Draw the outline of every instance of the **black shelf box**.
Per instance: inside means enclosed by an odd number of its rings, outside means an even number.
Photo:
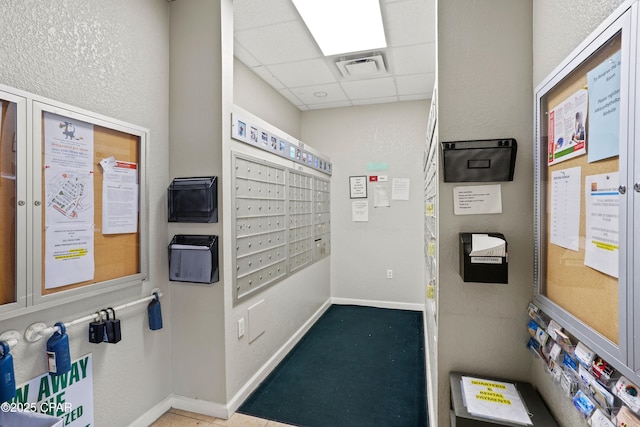
[[[168,189],[168,204],[169,222],[181,222],[214,223],[218,222],[217,197],[217,177],[211,176],[209,177],[199,177],[175,178]]]
[[[486,182],[513,181],[517,149],[517,141],[511,137],[506,139],[479,140],[442,142],[444,177],[444,182]]]
[[[460,239],[460,274],[464,282],[491,283],[508,284],[508,267],[507,242],[503,234],[499,233],[459,233]],[[473,234],[485,235],[499,240],[504,243],[504,255],[498,254],[473,255]]]
[[[175,235],[172,240],[169,246],[169,280],[174,281],[200,283],[213,283],[219,281],[218,244],[218,238],[214,235]]]

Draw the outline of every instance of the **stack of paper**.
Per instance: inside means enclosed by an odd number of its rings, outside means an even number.
[[[491,236],[487,234],[472,234],[472,244],[470,256],[485,256],[502,257],[506,256],[506,241],[500,238]]]
[[[528,412],[520,395],[514,384],[463,376],[462,379],[462,394],[467,410],[471,415],[510,422],[525,425],[532,425]]]
[[[171,244],[170,280],[200,282],[209,283],[212,269],[212,257],[208,246],[176,244]]]

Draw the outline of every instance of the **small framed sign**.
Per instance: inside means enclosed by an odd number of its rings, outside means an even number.
[[[353,199],[367,198],[367,176],[350,176],[349,178],[350,194],[350,198]]]

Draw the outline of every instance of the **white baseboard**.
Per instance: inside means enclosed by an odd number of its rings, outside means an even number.
[[[353,299],[345,298],[334,298],[331,298],[332,304],[341,305],[349,305],[366,306],[370,307],[394,309],[425,312],[425,304],[411,303],[406,303],[386,301]]]
[[[425,381],[428,412],[428,425],[437,425],[437,386],[436,381],[433,377],[433,369],[437,368],[432,363],[437,363],[437,360],[431,360],[430,351],[430,347],[428,321],[427,316],[431,315],[426,308],[423,314],[424,336],[423,336],[425,348],[425,369],[426,377]]]
[[[227,406],[217,403],[194,399],[176,395],[170,395],[130,424],[129,427],[147,427],[160,418],[164,413],[173,408],[228,420],[229,414]]]
[[[332,302],[329,298],[299,329],[252,377],[236,394],[228,403],[229,415],[233,414],[250,395],[284,358],[330,306]]]
[[[196,413],[224,419],[228,419],[230,415],[228,408],[228,405],[186,397],[177,395],[173,395],[172,402],[172,406],[173,408]]]
[[[129,427],[147,427],[154,422],[159,418],[172,407],[172,400],[174,396],[170,395],[163,400],[141,416],[129,425]]]

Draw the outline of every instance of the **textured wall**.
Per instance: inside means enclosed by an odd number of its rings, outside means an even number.
[[[158,0],[114,1],[82,0],[1,0],[0,5],[0,83],[148,128],[150,133],[147,163],[149,173],[148,190],[150,212],[149,229],[150,282],[140,286],[2,321],[1,330],[16,329],[22,331],[37,320],[52,324],[56,321],[67,321],[84,316],[102,307],[115,305],[149,294],[153,287],[159,286],[164,289],[163,309],[168,310],[170,305],[166,274],[166,217],[165,198],[168,158],[168,38],[169,12],[166,2]],[[146,327],[146,310],[140,306],[122,311],[123,341],[117,345],[90,345],[86,339],[86,324],[69,329],[72,358],[89,353],[93,354],[95,426],[128,425],[171,393],[171,377],[166,373],[170,362],[169,327],[153,333]],[[30,344],[23,341],[13,351],[17,382],[21,383],[45,372],[44,342]]]
[[[167,6],[159,1],[149,0],[130,2],[125,1],[21,0],[3,0],[0,4],[3,33],[0,45],[0,61],[3,65],[1,73],[3,83],[129,121],[135,115],[137,125],[144,114],[149,115],[147,104],[166,108],[167,78],[166,70],[168,49],[166,27],[168,21]]]
[[[330,155],[333,163],[332,192],[332,242],[331,297],[368,301],[380,301],[399,304],[424,304],[423,243],[423,219],[422,156],[428,113],[428,101],[395,103],[312,111],[303,113],[302,129],[304,141]],[[391,207],[373,208],[373,184],[368,187],[369,222],[353,222],[351,216],[352,201],[349,197],[349,175],[387,175],[390,181],[384,184],[391,199],[391,179],[396,178],[410,178],[410,201],[390,200]],[[388,162],[388,171],[367,171],[367,162]],[[386,279],[386,269],[393,269],[393,279]]]
[[[447,0],[438,2],[438,124],[440,141],[513,137],[518,141],[518,148],[514,181],[500,183],[502,191],[502,214],[457,216],[453,214],[453,186],[466,184],[440,183],[438,200],[439,206],[439,254],[438,391],[438,423],[442,426],[449,424],[449,372],[460,371],[475,374],[529,380],[531,358],[524,346],[527,337],[523,317],[533,289],[532,167],[531,0]],[[459,232],[502,232],[508,241],[509,259],[509,283],[505,285],[463,283],[459,273]]]
[[[535,0],[533,4],[534,17],[533,22],[533,57],[534,69],[533,82],[535,87],[565,59],[622,1],[618,0],[603,1],[599,0]],[[573,427],[586,426],[586,422],[573,407],[571,400],[564,395],[558,384],[554,382],[546,372],[543,364],[537,360],[533,360],[532,381],[561,425]]]
[[[599,24],[623,2],[622,0],[534,0],[533,5],[533,82],[534,88],[541,82],[543,78],[558,66],[572,50],[580,44]]]

